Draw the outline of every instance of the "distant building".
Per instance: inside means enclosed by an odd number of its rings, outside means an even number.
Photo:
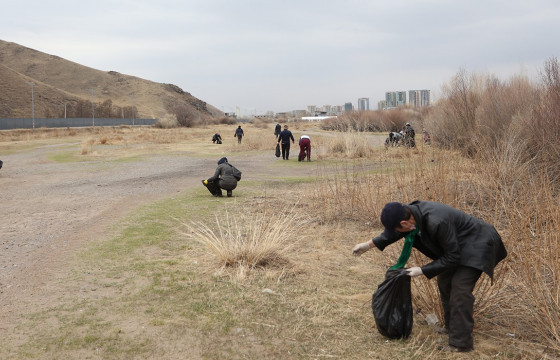
[[[382,100],[378,102],[378,110],[383,110],[387,108],[387,104],[385,100]]]
[[[336,105],[331,107],[331,114],[336,115],[340,115],[342,114],[344,109],[343,106],[339,105]]]
[[[391,92],[386,92],[385,96],[386,106],[387,109],[394,108],[406,105],[406,91],[395,91]]]
[[[409,104],[414,107],[425,107],[430,106],[430,90],[409,90]]]
[[[359,98],[358,101],[358,111],[365,111],[369,110],[369,98]]]
[[[348,102],[344,104],[344,112],[349,112],[353,111],[353,106],[351,102]]]
[[[308,105],[307,108],[307,112],[312,115],[314,115],[317,109],[317,106],[313,105]]]

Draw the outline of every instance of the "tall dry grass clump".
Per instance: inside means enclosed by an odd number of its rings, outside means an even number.
[[[327,152],[332,155],[336,156],[340,155],[346,158],[363,158],[367,157],[372,153],[372,149],[369,145],[367,139],[361,134],[351,130],[351,131],[341,133],[335,137],[324,142],[327,148]]]
[[[238,274],[245,274],[252,269],[264,267],[281,267],[289,264],[289,258],[298,237],[296,236],[301,227],[305,226],[307,219],[293,208],[289,208],[277,213],[271,213],[265,209],[263,211],[232,214],[227,208],[224,213],[216,216],[214,224],[200,222],[184,223],[186,236],[202,244],[205,248],[218,262],[220,268],[234,268]]]

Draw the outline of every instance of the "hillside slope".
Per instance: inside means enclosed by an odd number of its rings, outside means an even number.
[[[91,116],[92,88],[96,115],[100,117],[129,117],[134,105],[136,118],[161,118],[172,113],[174,108],[180,106],[190,107],[194,111],[200,110],[201,114],[220,115],[220,111],[214,107],[184,91],[175,85],[158,83],[113,71],[106,72],[87,67],[61,58],[57,56],[44,53],[13,43],[0,40],[0,117],[32,117],[31,96],[31,81],[33,84],[35,117],[64,117],[65,103],[69,117],[83,117]]]

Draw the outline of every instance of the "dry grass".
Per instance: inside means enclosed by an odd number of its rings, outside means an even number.
[[[416,199],[440,201],[454,206],[494,224],[506,242],[510,257],[497,268],[494,286],[484,276],[476,288],[476,356],[483,358],[551,358],[558,354],[558,317],[559,231],[557,197],[553,185],[545,178],[528,177],[524,167],[507,170],[517,157],[513,139],[505,148],[511,149],[490,162],[464,158],[459,153],[422,145],[415,149],[370,147],[367,157],[354,156],[354,151],[332,155],[331,144],[339,143],[343,137],[320,133],[312,135],[315,153],[321,153],[321,161],[317,162],[318,178],[313,183],[274,185],[274,192],[283,195],[269,198],[248,193],[224,213],[209,207],[209,213],[218,214],[216,221],[201,221],[200,209],[209,204],[206,198],[191,198],[181,209],[199,209],[185,223],[190,239],[197,241],[213,260],[197,267],[192,260],[201,260],[197,246],[165,237],[162,241],[167,247],[160,254],[151,247],[135,253],[150,255],[124,268],[147,269],[145,279],[137,269],[130,280],[133,284],[154,281],[153,289],[143,290],[139,303],[129,297],[106,300],[98,316],[106,321],[123,300],[145,321],[156,321],[166,331],[180,319],[197,329],[203,329],[209,342],[203,350],[218,359],[221,354],[211,343],[236,344],[238,340],[231,328],[242,328],[254,337],[255,346],[248,352],[240,342],[237,350],[249,357],[256,353],[273,358],[282,356],[273,349],[285,349],[302,357],[329,357],[350,358],[354,356],[378,358],[447,358],[434,350],[440,340],[422,320],[429,313],[441,314],[435,282],[415,278],[413,285],[416,314],[413,337],[407,342],[387,342],[373,329],[370,305],[371,293],[381,280],[385,269],[394,263],[400,251],[397,245],[382,254],[369,253],[358,259],[350,256],[351,246],[374,235],[380,230],[379,211],[388,200],[407,202]],[[150,151],[160,151],[171,144],[173,149],[205,149],[216,127],[195,129],[109,128],[102,130],[78,130],[78,135],[62,131],[56,136],[84,136],[99,157],[111,143],[127,150],[110,150],[123,155],[135,143]],[[233,137],[235,125],[218,128],[222,135],[231,133],[230,148],[240,151],[265,150],[272,137],[271,130],[245,125],[247,136],[239,146]],[[107,270],[106,289],[117,287],[120,294],[137,291],[136,286],[112,285],[116,270]],[[369,144],[370,134],[348,134],[356,144]],[[153,221],[158,228],[166,215],[162,213],[138,222],[144,224]],[[302,213],[314,214],[312,221],[305,223],[304,231],[298,231]],[[17,134],[20,139],[30,136],[42,141],[42,135],[37,132]],[[294,125],[294,133],[308,132],[309,124]],[[410,264],[424,264],[427,260],[416,254]],[[145,309],[146,298],[159,305]],[[188,261],[179,260],[178,248]],[[3,139],[3,143],[10,143],[11,135]],[[295,209],[286,205],[297,201]],[[245,183],[244,188],[249,189],[255,185]]]
[[[243,277],[252,269],[265,267],[269,268],[284,267],[289,263],[290,256],[297,244],[297,232],[306,226],[307,219],[292,208],[277,212],[272,212],[270,208],[265,208],[260,212],[237,212],[232,214],[226,209],[225,213],[215,217],[215,231],[212,225],[200,221],[182,224],[186,231],[182,233],[187,237],[201,243],[218,261],[219,266],[225,268],[234,267],[239,277]]]

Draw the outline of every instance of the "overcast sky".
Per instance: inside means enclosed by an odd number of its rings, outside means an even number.
[[[536,78],[546,59],[560,56],[560,0],[507,1],[485,0],[403,0],[399,1],[359,0],[165,0],[23,1],[7,0],[2,3],[3,16],[0,25],[0,39],[25,46],[103,71],[111,70],[157,82],[172,83],[224,111],[234,111],[238,106],[244,114],[260,114],[269,110],[277,112],[304,109],[309,105],[341,105],[350,101],[357,107],[357,98],[370,98],[370,108],[375,110],[387,91],[429,89],[437,100],[442,84],[446,83],[461,69],[472,72],[493,74],[506,81],[511,75],[521,73]]]

